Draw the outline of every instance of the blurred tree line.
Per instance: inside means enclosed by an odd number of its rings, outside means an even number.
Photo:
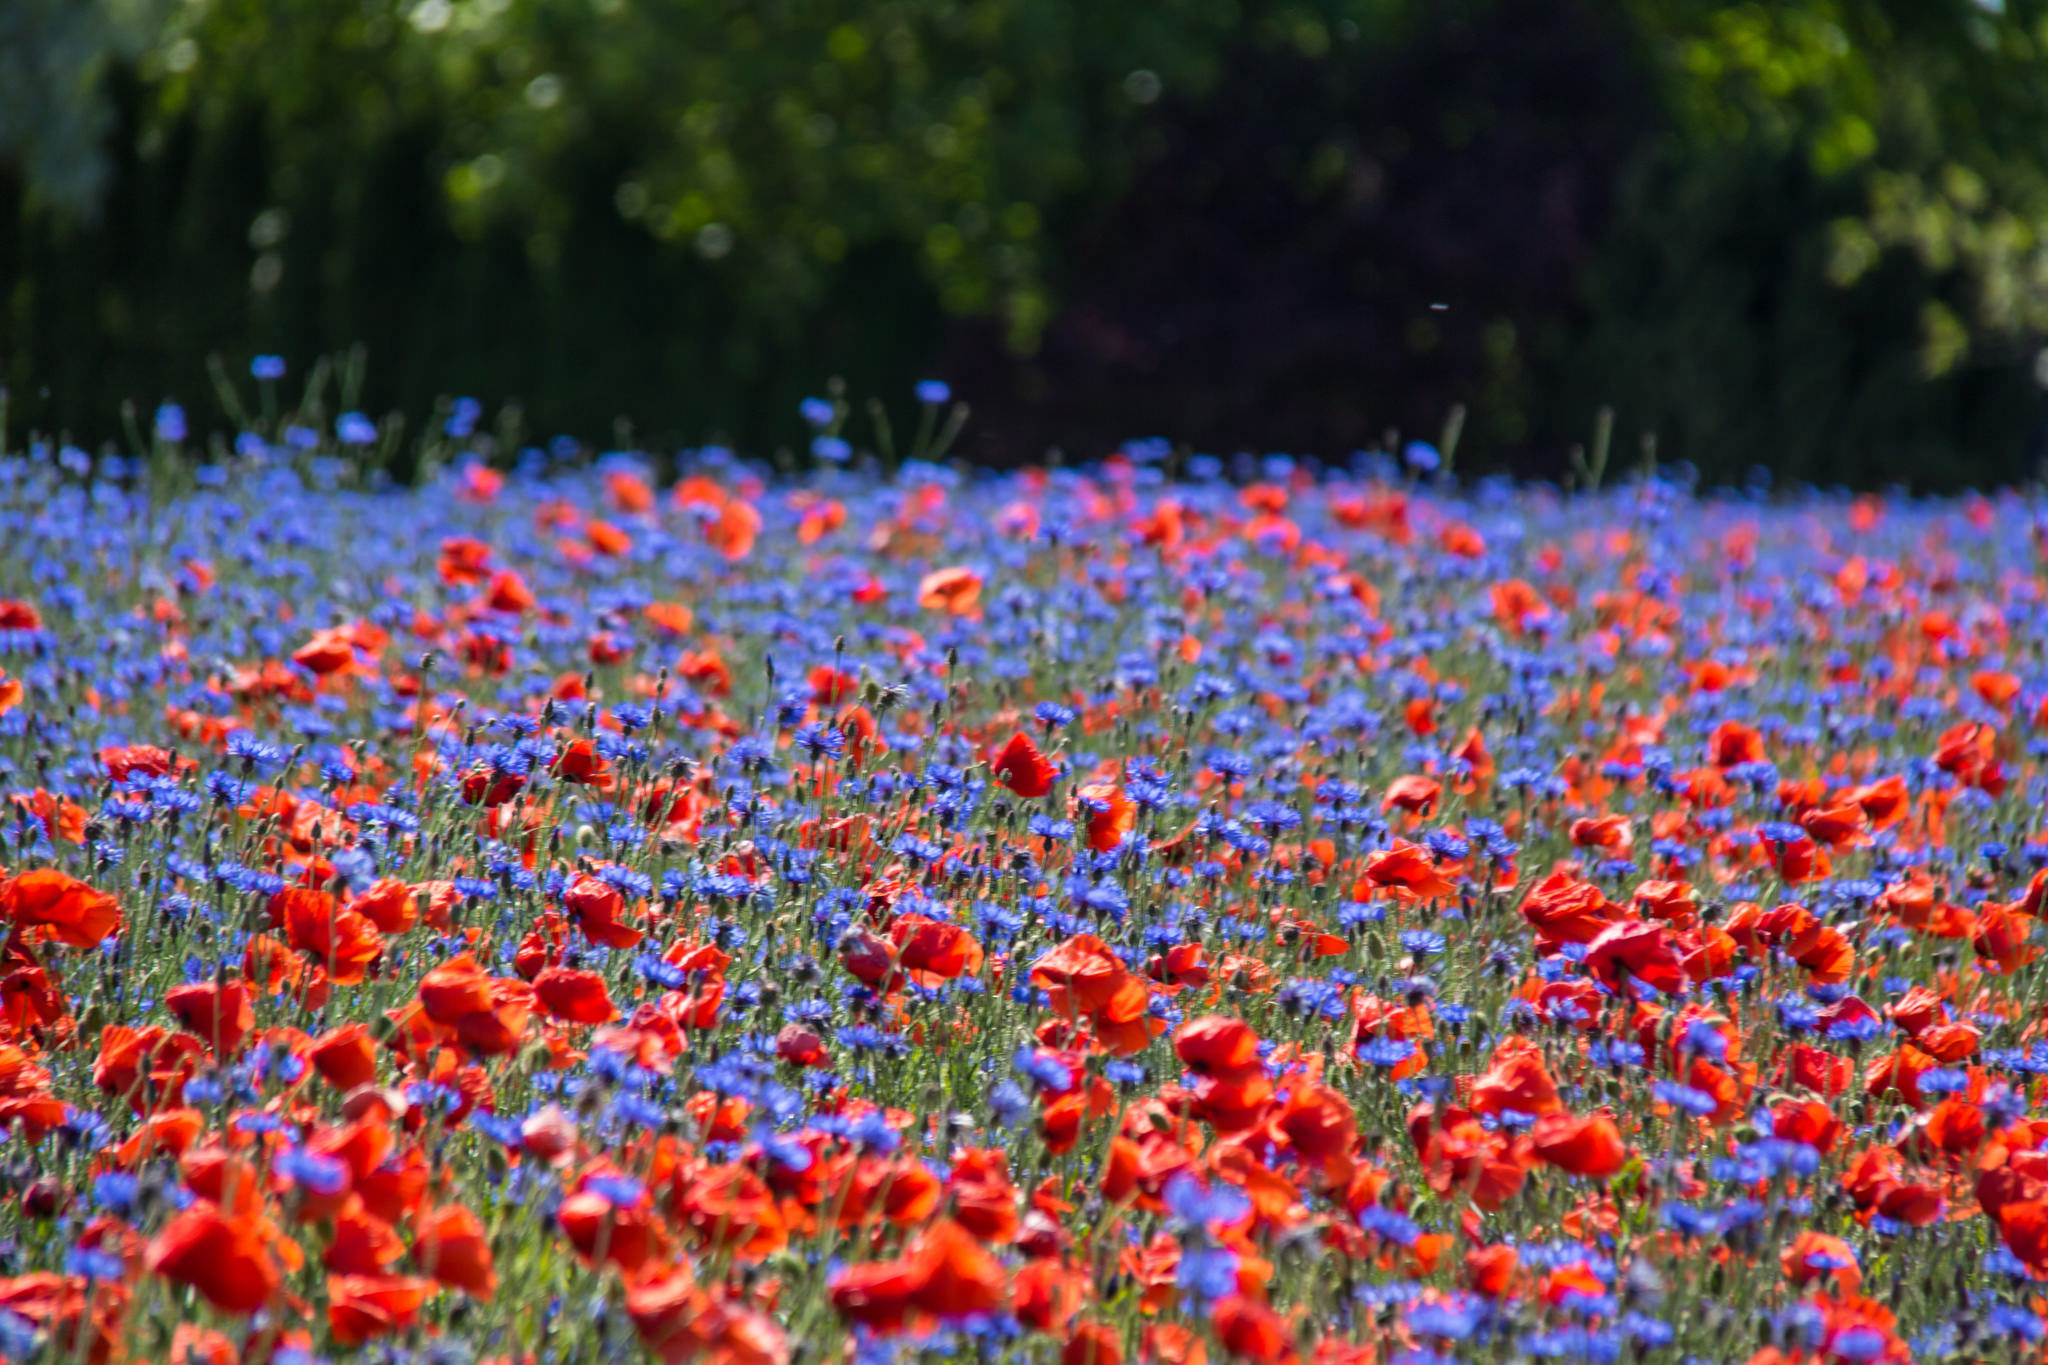
[[[0,11],[0,369],[27,421],[90,438],[111,435],[122,400],[204,399],[206,355],[309,357],[363,342],[373,404],[422,414],[441,393],[520,399],[533,427],[610,442],[622,413],[654,440],[725,438],[756,447],[796,437],[796,398],[835,372],[859,393],[905,394],[913,377],[937,372],[975,402],[982,457],[1033,458],[1055,441],[1084,456],[1131,435],[1341,455],[1396,430],[1433,436],[1453,403],[1470,405],[1459,462],[1555,475],[1607,403],[1621,435],[1722,480],[1762,464],[1791,479],[1948,486],[2033,473],[2042,408],[2034,367],[2048,311],[2048,11],[2025,0],[886,0],[14,0]]]

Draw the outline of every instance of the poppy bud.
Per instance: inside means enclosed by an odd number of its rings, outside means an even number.
[[[70,1196],[62,1182],[48,1176],[37,1179],[30,1183],[21,1195],[21,1208],[25,1216],[41,1220],[56,1217],[70,1202]]]

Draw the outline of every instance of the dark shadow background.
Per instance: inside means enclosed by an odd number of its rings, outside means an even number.
[[[623,214],[617,188],[666,145],[643,93],[591,99],[540,159],[542,194],[476,220],[449,202],[449,169],[509,116],[477,94],[427,95],[390,38],[334,43],[300,104],[281,115],[278,81],[166,77],[160,33],[110,48],[101,74],[103,182],[83,210],[43,194],[27,153],[0,159],[0,365],[13,391],[13,422],[87,442],[118,437],[120,405],[180,398],[205,427],[221,420],[203,365],[216,352],[240,375],[257,352],[307,360],[361,342],[370,357],[363,406],[423,420],[446,394],[521,403],[529,435],[567,433],[602,447],[627,434],[665,445],[721,439],[760,451],[803,442],[795,404],[831,375],[895,403],[919,377],[945,377],[976,412],[964,453],[989,463],[1096,456],[1128,437],[1162,436],[1202,451],[1278,450],[1340,458],[1398,434],[1435,438],[1453,404],[1468,406],[1459,466],[1555,478],[1610,403],[1623,460],[1652,432],[1661,455],[1730,482],[1762,464],[1785,480],[1940,489],[2032,475],[2041,407],[2027,316],[1982,321],[1970,264],[1886,243],[1851,283],[1832,264],[1843,225],[1871,212],[1871,171],[1933,178],[1964,153],[1980,154],[1992,207],[2026,213],[2028,185],[1996,174],[2036,152],[2029,137],[1992,138],[2006,107],[1968,102],[1976,140],[1879,128],[1878,151],[1844,172],[1815,153],[1860,88],[1793,92],[1758,116],[1752,92],[1711,87],[1739,131],[1714,135],[1672,73],[1672,53],[1715,32],[1717,6],[1450,0],[1423,5],[1291,7],[1249,4],[1210,34],[1189,23],[1190,77],[1134,108],[1115,77],[1152,38],[1119,30],[1094,57],[1083,19],[1042,68],[1075,75],[1069,174],[1040,176],[1032,259],[1047,311],[1042,331],[1020,346],[998,298],[950,302],[913,217],[850,232],[841,257],[807,264],[802,288],[780,288],[772,254],[714,259]],[[317,3],[244,2],[224,19],[328,48]],[[571,6],[535,4],[530,20],[571,65],[588,40]],[[887,184],[819,193],[821,221],[863,222]],[[1880,39],[1907,44],[1894,7],[1870,3],[1869,68],[1895,81]],[[1024,144],[1069,95],[1051,87],[1014,116]],[[1929,318],[1961,319],[1961,353],[1929,363]],[[347,100],[383,82],[378,119],[349,118]],[[813,27],[865,23],[863,6],[838,6]],[[251,286],[264,255],[275,257],[274,284]],[[1345,40],[1298,41],[1309,21]],[[1916,57],[1917,80],[1957,81]]]

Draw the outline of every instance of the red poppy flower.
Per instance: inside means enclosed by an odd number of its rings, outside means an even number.
[[[644,937],[643,932],[623,921],[626,911],[624,896],[617,888],[595,876],[580,872],[563,895],[563,905],[589,939],[597,945],[620,949],[633,947]]]
[[[1016,1191],[1009,1178],[1007,1159],[1002,1151],[990,1149],[961,1149],[956,1153],[946,1188],[955,1220],[980,1241],[992,1245],[1006,1245],[1016,1237],[1019,1227]]]
[[[1050,1259],[1035,1261],[1017,1273],[1012,1291],[1011,1312],[1032,1331],[1051,1332],[1063,1330],[1085,1300],[1088,1285],[1083,1277]]]
[[[121,929],[122,914],[114,897],[62,872],[45,867],[0,880],[0,913],[21,927],[47,927],[58,941],[77,948],[92,948]]]
[[[1421,775],[1406,775],[1393,780],[1389,785],[1382,801],[1382,810],[1398,809],[1414,814],[1427,814],[1435,808],[1441,796],[1441,785],[1437,780]]]
[[[1975,954],[1985,969],[2008,975],[2041,956],[2041,948],[2029,941],[2034,921],[2002,906],[1988,903],[1978,917],[1972,940]]]
[[[1060,1365],[1121,1365],[1124,1359],[1120,1335],[1104,1323],[1090,1322],[1075,1325],[1069,1332],[1060,1355]]]
[[[918,975],[921,984],[934,985],[941,981],[979,972],[984,960],[983,948],[973,935],[959,925],[937,921],[923,915],[911,914],[899,917],[890,928],[889,937],[896,948],[898,965],[904,970]]]
[[[292,654],[292,661],[316,675],[324,678],[347,672],[353,668],[356,662],[354,639],[350,631],[342,628],[318,631]]]
[[[819,1035],[800,1024],[791,1023],[784,1026],[777,1034],[775,1044],[776,1055],[782,1060],[798,1066],[817,1067],[829,1065],[831,1059]]]
[[[512,801],[526,788],[527,778],[523,774],[493,768],[484,764],[472,765],[464,774],[460,786],[464,802],[494,809]]]
[[[313,1040],[306,1053],[308,1059],[323,1078],[343,1092],[376,1082],[377,1073],[375,1045],[366,1026],[352,1023],[333,1029]]]
[[[1058,770],[1027,735],[1017,732],[991,758],[991,768],[998,780],[1015,794],[1030,799],[1043,797],[1050,792]]]
[[[94,1085],[110,1094],[126,1097],[137,1114],[180,1104],[183,1087],[208,1049],[202,1041],[188,1034],[170,1034],[156,1025],[138,1029],[111,1024],[102,1030],[100,1052],[93,1071]]]
[[[760,1176],[742,1165],[697,1166],[685,1177],[678,1177],[669,1205],[675,1220],[691,1233],[698,1245],[728,1251],[744,1261],[757,1262],[781,1252],[788,1242],[788,1227],[774,1194]],[[927,1216],[938,1204],[934,1197],[918,1216]]]
[[[392,878],[384,878],[372,884],[367,890],[357,894],[349,901],[348,907],[368,920],[384,935],[394,935],[406,932],[419,921],[418,893],[408,883]]]
[[[1628,1160],[1628,1150],[1613,1119],[1603,1114],[1576,1116],[1558,1112],[1540,1118],[1529,1134],[1535,1156],[1572,1174],[1605,1181],[1619,1172]]]
[[[918,1285],[911,1298],[915,1308],[943,1319],[956,1319],[994,1311],[1003,1303],[1007,1280],[1003,1268],[993,1255],[955,1221],[943,1219],[926,1228],[908,1247],[906,1256]]]
[[[912,1298],[919,1287],[916,1267],[906,1259],[872,1262],[845,1267],[829,1281],[829,1297],[833,1307],[841,1316],[883,1334],[902,1330],[913,1310]]]
[[[1293,1334],[1285,1319],[1264,1302],[1243,1294],[1234,1294],[1217,1301],[1210,1318],[1217,1339],[1233,1357],[1254,1362],[1276,1362],[1293,1351]]]
[[[486,1228],[474,1212],[460,1205],[449,1205],[421,1217],[412,1257],[423,1273],[445,1286],[459,1288],[482,1300],[490,1300],[498,1285]]]
[[[1506,1294],[1519,1267],[1519,1253],[1515,1245],[1503,1244],[1471,1248],[1464,1256],[1464,1279],[1474,1292],[1496,1300]]]
[[[1504,1133],[1488,1129],[1464,1111],[1450,1106],[1439,1118],[1434,1105],[1425,1103],[1410,1110],[1407,1128],[1431,1189],[1440,1194],[1462,1193],[1483,1211],[1499,1209],[1521,1189],[1534,1154],[1528,1138],[1509,1139]]]
[[[441,579],[449,584],[478,583],[484,580],[493,552],[489,546],[477,540],[466,538],[448,538],[441,542],[438,569]]]
[[[1979,788],[1992,796],[2002,795],[2007,783],[1998,756],[1998,732],[1992,725],[1979,721],[1964,721],[1950,728],[1939,737],[1934,757],[1935,765],[1965,785]]]
[[[1625,918],[1609,924],[1599,932],[1587,947],[1586,965],[1605,986],[1626,994],[1629,982],[1640,979],[1664,993],[1682,993],[1687,982],[1671,934],[1662,924]]]
[[[226,1057],[237,1051],[243,1039],[254,1026],[254,1014],[247,989],[239,980],[221,984],[210,982],[188,983],[173,987],[165,993],[164,1004],[183,1026],[213,1047],[219,1056]]]
[[[973,611],[979,599],[983,584],[980,576],[963,567],[952,567],[928,573],[919,583],[917,600],[919,606],[927,610],[942,611],[955,615],[967,615]]]
[[[1736,720],[1729,720],[1721,723],[1712,733],[1709,739],[1710,761],[1718,768],[1725,769],[1744,764],[1764,761],[1765,755],[1762,733],[1754,727]]]
[[[1307,1165],[1323,1167],[1349,1153],[1357,1137],[1357,1120],[1351,1103],[1338,1091],[1321,1084],[1302,1084],[1291,1087],[1287,1099],[1270,1120],[1268,1130],[1277,1142],[1291,1148]]]
[[[866,923],[857,923],[842,936],[839,946],[840,961],[855,978],[871,986],[880,986],[895,977],[897,964],[895,947],[889,940],[876,933]]]
[[[329,1330],[337,1344],[358,1345],[373,1338],[410,1327],[436,1286],[431,1280],[408,1277],[376,1275],[331,1275],[327,1282]]]
[[[289,943],[326,971],[330,980],[337,984],[355,984],[364,981],[368,966],[384,953],[384,939],[366,916],[342,906],[328,893],[295,888],[279,894],[284,903],[284,927]]]
[[[1817,1099],[1780,1101],[1772,1110],[1772,1136],[1803,1143],[1817,1149],[1824,1155],[1831,1153],[1839,1141],[1844,1129],[1843,1122],[1828,1105]]]
[[[2015,1257],[2025,1264],[2036,1279],[2048,1278],[2048,1202],[2037,1200],[2026,1200],[2005,1205],[1997,1213],[1997,1223],[2002,1240]]]
[[[1846,800],[1852,801],[1862,809],[1873,827],[1881,830],[1889,827],[1904,817],[1911,803],[1910,792],[1902,775],[1894,775],[1877,782],[1853,788],[1844,794]]]
[[[128,1140],[115,1149],[115,1158],[123,1167],[132,1167],[149,1157],[161,1154],[181,1156],[196,1143],[205,1126],[205,1117],[197,1110],[180,1108],[160,1111],[145,1118]]]
[[[1127,968],[1099,937],[1084,933],[1069,938],[1037,959],[1030,968],[1031,983],[1053,993],[1052,1009],[1059,1014],[1091,1014],[1108,1004],[1121,988]]]
[[[180,1323],[172,1334],[170,1357],[172,1365],[238,1365],[239,1353],[234,1342],[225,1334],[191,1323]]]
[[[621,1205],[602,1194],[588,1191],[570,1195],[561,1205],[556,1218],[575,1251],[589,1263],[614,1264],[630,1275],[651,1260],[666,1255],[666,1241],[649,1207],[644,1203]]]
[[[1489,1067],[1473,1082],[1472,1107],[1477,1114],[1488,1115],[1510,1110],[1537,1116],[1557,1112],[1562,1108],[1556,1084],[1544,1060],[1540,1046],[1530,1039],[1512,1034],[1496,1045]]]
[[[1081,785],[1075,793],[1074,804],[1077,816],[1085,823],[1088,844],[1095,852],[1106,853],[1116,849],[1134,826],[1137,808],[1114,783],[1095,782]]]
[[[150,1242],[144,1261],[148,1271],[176,1283],[191,1286],[219,1311],[236,1314],[251,1314],[269,1302],[282,1284],[282,1275],[253,1218],[227,1216],[211,1206],[196,1206],[172,1219]]]
[[[540,972],[532,983],[535,997],[544,1011],[552,1017],[579,1024],[606,1023],[619,1014],[608,994],[605,979],[600,973],[552,965]]]
[[[1561,870],[1552,873],[1529,890],[1520,907],[1520,913],[1538,932],[1538,951],[1547,954],[1566,942],[1590,944],[1620,912],[1591,882],[1578,881]]]
[[[1367,860],[1362,881],[1352,889],[1353,899],[1368,900],[1373,888],[1393,889],[1403,900],[1428,901],[1452,895],[1457,887],[1440,869],[1433,855],[1424,847],[1397,839],[1390,848],[1374,852]]]
[[[417,988],[417,998],[427,1017],[437,1023],[452,1026],[468,1015],[492,1008],[492,979],[479,968],[471,954],[463,953],[427,973]]]
[[[1576,819],[1570,825],[1568,833],[1571,843],[1577,847],[1603,850],[1613,853],[1625,852],[1632,846],[1634,837],[1633,822],[1627,815],[1609,814],[1597,817]]]
[[[692,1365],[695,1361],[715,1365],[787,1365],[790,1353],[782,1328],[759,1311],[697,1286],[685,1266],[626,1288],[625,1308],[643,1345],[666,1365]]]
[[[1206,1016],[1187,1022],[1174,1036],[1175,1053],[1191,1068],[1204,1073],[1227,1073],[1241,1070],[1257,1063],[1259,1038],[1249,1025],[1238,1019],[1221,1016]]]
[[[576,784],[593,786],[601,790],[612,790],[617,784],[617,780],[609,764],[596,750],[591,740],[579,737],[565,746],[555,760],[553,767],[556,774],[564,781]]]
[[[349,1200],[334,1218],[329,1242],[322,1255],[322,1265],[334,1274],[381,1275],[404,1256],[405,1248],[390,1224],[371,1215],[358,1198]]]
[[[125,784],[136,772],[155,777],[165,777],[177,772],[191,772],[198,766],[191,760],[178,758],[166,749],[146,745],[103,748],[98,755],[111,780]]]
[[[1078,1142],[1084,1125],[1088,1119],[1105,1117],[1115,1112],[1116,1104],[1115,1093],[1106,1081],[1095,1079],[1048,1100],[1040,1117],[1039,1131],[1048,1151],[1059,1156],[1074,1149]]]

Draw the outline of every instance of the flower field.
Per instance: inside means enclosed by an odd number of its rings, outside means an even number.
[[[1231,471],[1139,446],[1090,467],[977,476],[918,461],[780,477],[710,449],[670,477],[632,456],[501,473],[456,453],[411,489],[371,491],[343,460],[377,432],[343,430],[148,463],[41,450],[0,459],[0,1122],[0,1356],[51,1362],[807,1362],[949,1360],[1370,1363],[2018,1361],[2042,1356],[2048,1252],[2048,1028],[2039,922],[2048,899],[2044,527],[2027,501],[1705,498],[1653,477],[1582,496],[1273,459]]]

